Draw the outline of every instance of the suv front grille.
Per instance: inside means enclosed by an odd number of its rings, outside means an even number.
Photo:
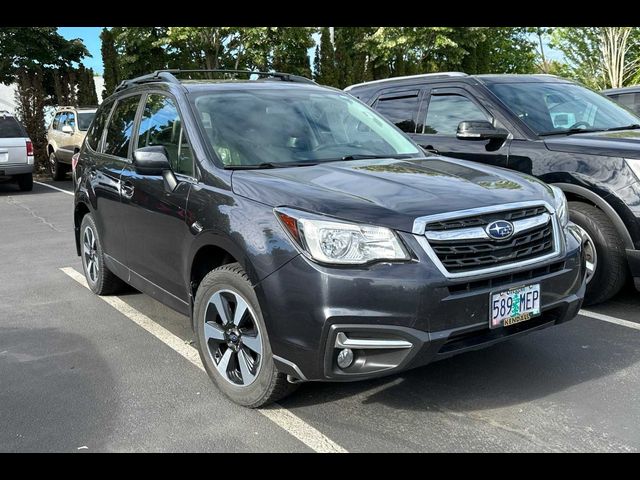
[[[475,272],[497,267],[508,267],[523,262],[552,254],[556,251],[556,242],[554,236],[554,219],[543,205],[531,207],[487,213],[456,219],[427,223],[424,234],[430,247],[444,269],[451,274],[471,274]],[[512,222],[515,232],[513,236],[505,240],[493,239],[486,234],[485,227],[495,220],[506,220]]]

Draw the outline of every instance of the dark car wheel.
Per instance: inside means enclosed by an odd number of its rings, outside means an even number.
[[[51,152],[49,156],[49,168],[52,179],[56,181],[60,181],[65,179],[66,170],[65,166],[59,163],[56,156],[54,152]]]
[[[266,328],[255,292],[245,272],[237,262],[219,267],[207,274],[200,284],[196,295],[193,318],[199,353],[208,374],[222,391],[235,402],[241,405],[253,408],[266,405],[286,396],[294,390],[297,386],[288,382],[285,375],[277,371],[273,361]]]
[[[19,187],[21,191],[32,191],[33,189],[33,176],[32,172],[27,174],[22,174],[17,176],[17,182]]]
[[[627,280],[628,268],[624,246],[614,226],[605,213],[596,207],[582,202],[569,202],[570,218],[581,230],[585,239],[583,246],[587,263],[587,285],[584,305],[593,305],[606,301],[619,292]]]
[[[91,290],[98,295],[106,295],[114,293],[122,286],[123,282],[108,269],[104,262],[103,250],[94,220],[90,214],[86,214],[82,220],[80,232],[80,239],[82,262],[86,280]]]

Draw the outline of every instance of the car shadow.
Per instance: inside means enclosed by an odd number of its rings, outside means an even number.
[[[18,184],[10,180],[0,180],[0,196],[9,195],[30,195],[46,193],[50,193],[54,191],[46,187],[41,186],[35,183],[32,191],[21,191],[18,186]],[[63,189],[67,187],[67,183],[71,182],[60,182],[59,186],[55,184],[53,185]]]
[[[50,451],[65,452],[76,451],[84,446],[92,451],[104,449],[103,445],[112,430],[112,422],[118,409],[118,398],[114,394],[116,384],[107,364],[88,338],[54,328],[0,328],[0,434],[0,451],[7,452]]]
[[[292,408],[339,401],[352,396],[362,396],[361,405],[380,404],[403,410],[429,410],[438,409],[463,412],[506,407],[542,398],[580,384],[614,373],[640,361],[640,350],[625,328],[588,319],[579,319],[484,349],[459,355],[396,375],[368,381],[349,383],[303,383],[297,393],[282,401],[283,407]],[[583,329],[580,322],[596,322],[596,328]],[[601,328],[606,334],[594,336]]]

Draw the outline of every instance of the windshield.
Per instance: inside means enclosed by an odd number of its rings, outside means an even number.
[[[256,166],[262,164],[311,164],[323,161],[372,157],[424,156],[418,148],[399,130],[379,115],[349,95],[323,90],[304,91],[260,90],[211,92],[195,97],[195,104],[201,124],[213,149],[225,166]]]
[[[505,83],[486,85],[507,107],[538,135],[549,135],[565,133],[574,130],[600,131],[633,126],[640,123],[640,119],[610,100],[586,88],[575,84],[565,83]]]
[[[79,112],[78,115],[78,129],[82,131],[87,131],[95,115],[95,112]]]

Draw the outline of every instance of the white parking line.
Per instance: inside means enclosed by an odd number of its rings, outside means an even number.
[[[60,188],[54,186],[49,184],[37,181],[34,181],[33,183],[50,188],[61,192],[70,195],[74,195],[74,193]]]
[[[293,436],[315,451],[321,453],[349,453],[345,449],[323,434],[290,411],[277,404],[268,407],[256,410]],[[181,355],[203,371],[205,371],[196,349],[125,302],[119,296],[100,296],[101,299]],[[59,268],[64,273],[83,286],[89,288],[83,275],[73,268],[69,267]]]
[[[619,325],[638,330],[640,330],[640,324],[633,322],[621,319],[607,315],[589,311],[583,309],[579,311],[579,315]]]

